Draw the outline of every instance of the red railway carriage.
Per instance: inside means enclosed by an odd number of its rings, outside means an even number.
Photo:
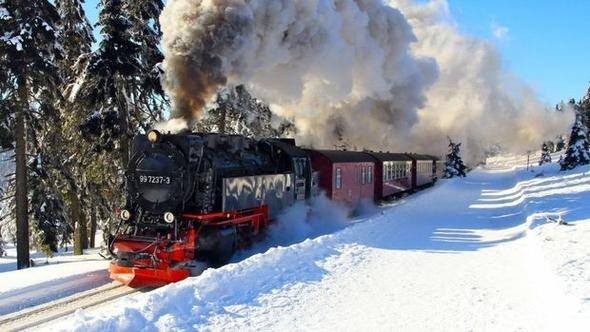
[[[352,207],[357,207],[361,201],[365,200],[370,201],[374,200],[375,164],[374,158],[362,152],[327,150],[307,150],[311,158],[313,168],[321,173],[319,187],[323,189],[329,198],[335,201],[342,202]]]
[[[412,175],[411,177],[412,160],[408,155],[400,153],[366,152],[369,155],[375,159],[375,199],[377,199],[388,197],[408,191],[412,189]]]
[[[435,162],[436,158],[428,155],[412,154],[407,154],[412,160],[412,188],[414,189],[434,184],[435,178]]]

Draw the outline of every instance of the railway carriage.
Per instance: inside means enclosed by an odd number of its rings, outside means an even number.
[[[375,199],[378,200],[382,198],[386,198],[410,191],[412,188],[412,160],[408,155],[401,153],[377,152],[364,152],[375,159],[375,184],[374,191]]]
[[[412,160],[412,188],[417,189],[431,185],[435,182],[435,163],[434,165],[435,158],[431,156],[427,155],[415,154],[407,154]]]
[[[362,201],[374,201],[375,160],[370,156],[362,152],[330,150],[307,150],[311,158],[312,167],[320,173],[319,187],[324,190],[329,198],[335,201],[344,203],[353,208],[357,208]]]

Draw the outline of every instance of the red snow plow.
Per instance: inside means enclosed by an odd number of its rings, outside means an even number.
[[[257,208],[244,210],[237,212],[230,212],[203,214],[183,214],[181,219],[174,221],[183,226],[180,231],[175,227],[164,236],[147,237],[123,232],[116,235],[111,244],[111,251],[115,258],[111,263],[109,269],[111,279],[132,287],[156,287],[182,280],[190,276],[196,259],[214,266],[219,266],[227,262],[233,254],[236,248],[248,245],[254,235],[258,234],[260,229],[268,223],[268,206],[262,206]],[[202,271],[202,266],[197,265]]]

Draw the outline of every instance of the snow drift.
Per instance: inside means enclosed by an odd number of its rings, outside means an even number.
[[[164,85],[173,102],[173,116],[192,121],[198,118],[204,105],[221,86],[247,84],[250,90],[270,103],[277,114],[294,120],[298,130],[298,142],[312,146],[329,148],[336,144],[347,144],[350,148],[405,151],[413,150],[440,154],[446,150],[446,135],[464,141],[470,161],[476,159],[486,147],[498,144],[513,152],[538,147],[542,141],[565,131],[572,117],[545,110],[531,89],[502,68],[500,56],[492,44],[460,34],[451,20],[446,1],[439,0],[418,4],[408,0],[321,0],[303,1],[281,0],[175,0],[168,3],[161,16],[166,75]]]

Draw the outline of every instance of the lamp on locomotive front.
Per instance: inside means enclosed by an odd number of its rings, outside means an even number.
[[[150,130],[147,134],[148,141],[152,143],[152,144],[157,142],[159,139],[161,134],[156,130]]]
[[[131,217],[131,212],[129,211],[130,210],[124,209],[120,211],[120,218],[125,221],[128,221]]]
[[[170,224],[174,222],[175,221],[175,217],[173,213],[171,212],[165,212],[163,216],[165,222],[169,223]]]

